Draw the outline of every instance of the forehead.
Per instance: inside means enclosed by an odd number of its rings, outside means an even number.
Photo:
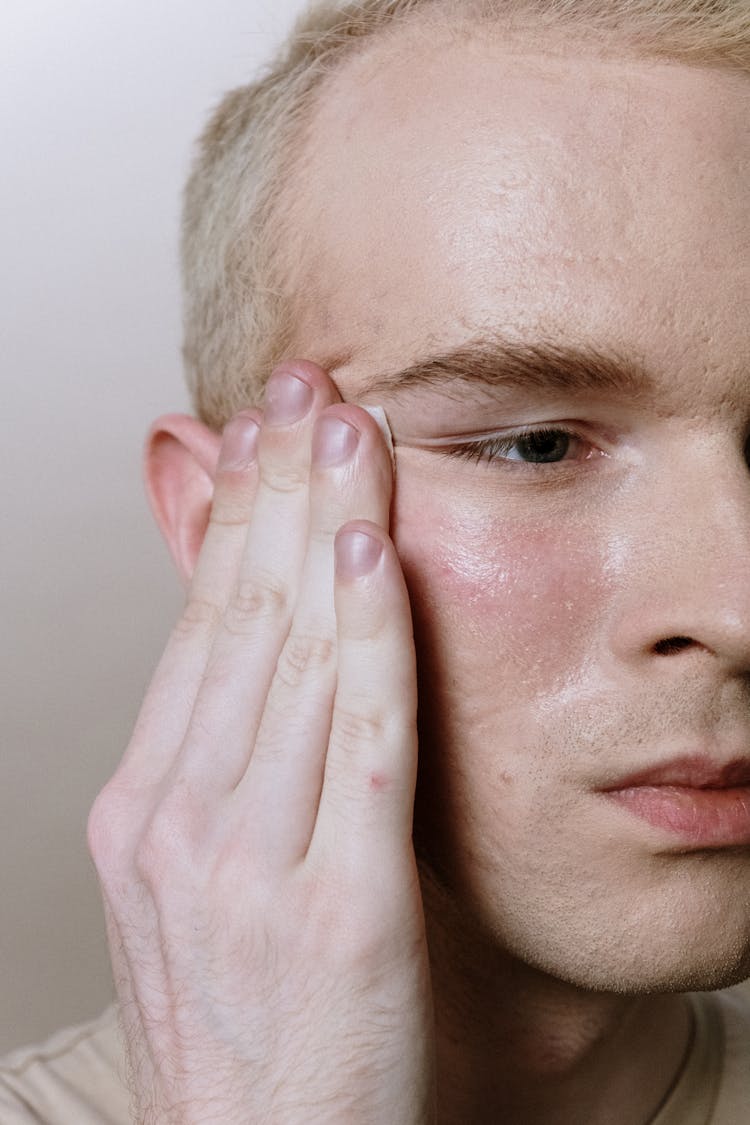
[[[634,350],[655,368],[673,372],[700,345],[701,371],[733,354],[747,364],[750,336],[743,323],[750,296],[750,81],[741,74],[656,61],[549,55],[511,50],[491,38],[456,38],[431,29],[430,34],[401,31],[395,44],[385,43],[344,67],[330,83],[315,116],[306,151],[304,187],[295,204],[296,221],[305,238],[306,296],[299,321],[299,346],[338,368],[337,380],[348,390],[373,370],[398,370],[427,350],[454,346],[484,328],[513,335],[579,335]]]

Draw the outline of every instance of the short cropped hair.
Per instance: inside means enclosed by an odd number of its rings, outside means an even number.
[[[750,72],[750,4],[745,0],[361,0],[354,2],[328,0],[311,5],[297,23],[278,54],[258,80],[226,94],[202,134],[184,197],[181,251],[183,290],[185,371],[196,415],[217,432],[238,409],[259,403],[266,380],[276,364],[287,356],[294,340],[295,306],[294,280],[300,275],[289,248],[305,244],[293,234],[293,190],[300,191],[299,167],[305,137],[328,78],[349,59],[366,51],[374,39],[397,33],[400,26],[419,21],[471,29],[473,23],[492,21],[500,36],[521,37],[545,49],[568,39],[570,52],[590,48],[599,53],[659,59]]]

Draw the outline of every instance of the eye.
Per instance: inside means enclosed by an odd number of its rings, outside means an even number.
[[[542,430],[526,434],[516,439],[508,449],[508,460],[527,461],[533,463],[553,463],[564,460],[574,444],[575,438],[566,431]],[[514,448],[518,450],[518,456],[510,456]]]
[[[533,470],[557,464],[569,464],[584,461],[601,454],[593,445],[571,430],[559,427],[526,430],[453,446],[450,450],[450,455],[478,462],[499,462],[513,468],[527,466]]]

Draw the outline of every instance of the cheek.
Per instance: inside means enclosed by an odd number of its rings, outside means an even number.
[[[572,525],[569,520],[538,516],[538,511],[519,516],[516,503],[513,515],[495,515],[488,504],[482,514],[465,504],[441,509],[439,514],[407,495],[399,498],[394,538],[408,580],[417,630],[429,646],[431,660],[438,656],[451,681],[465,693],[487,690],[496,701],[500,681],[522,690],[522,699],[550,693],[576,674],[592,651],[607,615],[606,542],[590,524]]]

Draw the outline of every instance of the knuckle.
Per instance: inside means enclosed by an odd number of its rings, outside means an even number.
[[[104,881],[110,873],[117,873],[125,864],[125,859],[130,847],[130,836],[129,827],[134,818],[132,805],[121,787],[113,778],[103,788],[96,797],[89,811],[86,826],[86,839],[88,850],[97,871]]]
[[[186,870],[196,874],[197,838],[200,830],[201,816],[199,803],[183,786],[167,795],[156,808],[135,848],[134,858],[136,870],[142,879],[152,886],[167,882],[171,883],[179,872]]]
[[[218,606],[206,599],[190,596],[186,602],[174,628],[174,633],[179,637],[192,637],[196,634],[214,630],[221,616],[221,612]]]
[[[306,465],[296,463],[290,459],[281,459],[270,464],[261,460],[260,471],[262,483],[272,492],[282,494],[293,493],[308,485],[308,470]]]
[[[107,793],[105,788],[97,796],[88,814],[86,829],[86,837],[88,850],[97,868],[104,864],[105,860],[111,849],[111,838],[109,808]]]
[[[289,594],[287,588],[274,575],[258,573],[250,579],[240,581],[224,614],[224,625],[228,632],[243,635],[253,631],[258,623],[271,619],[285,618],[289,612]]]
[[[356,711],[350,708],[342,708],[336,711],[334,723],[334,733],[337,742],[345,749],[352,744],[368,747],[377,747],[382,745],[386,738],[389,724],[385,716],[373,711]]]
[[[337,513],[334,513],[330,526],[322,526],[318,525],[311,528],[310,535],[310,542],[317,547],[327,550],[332,549],[337,533],[345,516],[342,516],[341,520],[337,520]]]
[[[167,865],[163,855],[161,830],[151,824],[138,842],[134,852],[134,866],[140,880],[150,885],[157,885],[166,871]]]
[[[284,685],[291,688],[297,688],[309,674],[331,666],[335,657],[336,645],[334,639],[290,634],[279,656],[277,664],[277,676]]]
[[[382,903],[391,890],[376,883],[370,886],[384,893],[362,895],[362,870],[353,870],[344,864],[338,866],[335,872],[315,872],[310,886],[308,907],[304,916],[310,920],[309,934],[313,937],[313,949],[330,946],[332,925],[336,933],[334,956],[341,972],[349,974],[354,967],[380,967],[383,962],[383,953],[386,942],[394,937],[387,913],[383,912]],[[394,938],[402,949],[403,935],[401,927],[397,927]]]
[[[225,528],[233,528],[247,524],[250,518],[254,488],[247,479],[247,473],[229,473],[224,475],[221,486],[215,494],[209,517],[209,526]]]

